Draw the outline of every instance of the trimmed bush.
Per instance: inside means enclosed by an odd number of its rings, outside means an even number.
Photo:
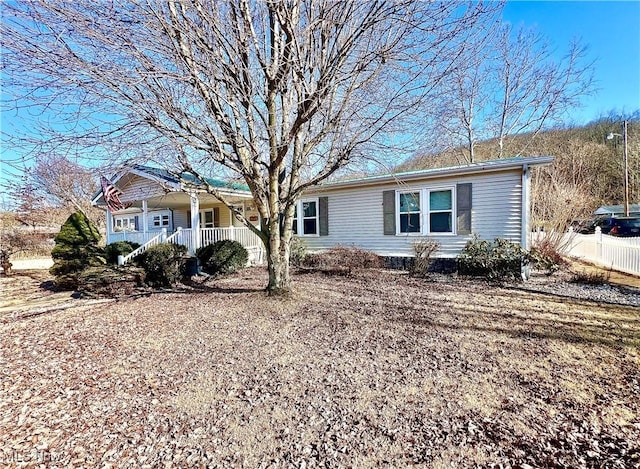
[[[118,241],[105,246],[105,255],[107,263],[112,264],[117,264],[119,255],[125,256],[131,253],[136,249],[140,247],[140,244],[134,242],[126,241]]]
[[[211,275],[223,275],[232,273],[246,266],[248,259],[248,252],[239,242],[231,240],[221,240],[209,245],[208,245],[197,250],[196,255],[199,259],[202,270]]]
[[[187,251],[186,246],[169,243],[162,243],[148,249],[140,255],[138,263],[144,270],[146,274],[146,283],[154,287],[171,287],[184,277],[186,260],[185,255]]]
[[[464,275],[485,277],[491,280],[516,279],[522,279],[522,267],[528,263],[528,253],[517,244],[497,237],[492,243],[488,241],[479,239],[476,234],[472,240],[468,241],[464,249],[457,259],[458,273]]]
[[[440,245],[437,241],[426,239],[414,242],[413,246],[415,257],[410,269],[410,275],[419,277],[423,277],[427,276],[432,262],[432,255],[439,249]]]
[[[297,267],[303,266],[304,260],[307,255],[306,245],[304,243],[299,237],[294,237],[291,239],[289,265]]]
[[[304,266],[311,268],[322,270],[329,273],[349,274],[356,269],[379,268],[383,267],[383,262],[380,256],[372,252],[354,247],[336,246],[322,253],[307,255],[304,261]]]
[[[62,226],[60,232],[55,238],[56,246],[50,251],[55,264],[50,268],[50,272],[55,278],[54,282],[58,288],[69,290],[77,288],[79,281],[78,276],[85,268],[105,265],[104,252],[98,245],[100,238],[98,230],[82,212],[76,212],[69,217]]]

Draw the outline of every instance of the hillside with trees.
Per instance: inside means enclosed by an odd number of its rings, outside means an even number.
[[[621,134],[621,117],[609,116],[583,126],[557,128],[533,134],[520,134],[504,140],[503,157],[549,155],[556,157],[553,165],[535,169],[532,178],[532,206],[534,222],[540,225],[564,229],[571,220],[582,218],[591,218],[595,209],[602,205],[622,204],[624,199],[623,144],[622,138],[616,134],[612,139],[606,139],[610,133]],[[628,122],[628,149],[629,199],[632,204],[640,202],[640,117],[637,111]],[[466,164],[468,151],[467,147],[462,146],[435,153],[417,155],[397,167],[397,171],[405,171]],[[498,138],[475,143],[475,161],[484,161],[498,158],[500,150]]]

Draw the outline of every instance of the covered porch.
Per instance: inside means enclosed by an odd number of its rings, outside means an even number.
[[[128,241],[138,243],[141,247],[125,258],[123,264],[153,245],[163,242],[169,242],[186,246],[189,254],[194,255],[198,248],[226,239],[238,241],[249,251],[251,263],[261,263],[263,256],[263,244],[259,237],[235,217],[231,209],[210,194],[199,191],[151,193],[146,196],[129,190],[124,192],[122,202],[132,204],[126,209],[115,212],[106,211],[107,223],[107,244],[119,241]],[[236,192],[225,195],[231,201],[233,209],[241,213],[257,227],[260,227],[260,218],[250,195]]]

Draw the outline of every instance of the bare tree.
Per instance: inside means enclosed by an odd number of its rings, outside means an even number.
[[[442,83],[438,122],[451,140],[451,145],[459,147],[463,161],[472,162],[476,159],[476,145],[479,139],[496,139],[498,157],[502,158],[505,154],[507,144],[514,156],[523,153],[542,129],[560,123],[570,109],[579,105],[579,100],[593,90],[591,63],[585,62],[586,49],[575,42],[571,44],[563,59],[558,61],[553,59],[553,51],[543,37],[536,31],[522,27],[514,31],[510,25],[494,22],[488,30],[477,29],[469,33],[464,52],[457,57],[451,78]],[[514,136],[527,134],[527,139],[518,138],[518,143],[526,145],[515,148]]]
[[[98,226],[104,226],[104,215],[102,211],[92,206],[91,201],[92,197],[98,188],[95,172],[63,156],[53,155],[41,155],[36,157],[33,165],[25,169],[23,176],[20,181],[8,184],[8,189],[15,194],[14,197],[24,209],[29,209],[23,196],[26,190],[29,194],[27,199],[37,198],[38,203],[33,205],[35,210],[39,205],[59,213],[55,223],[62,224],[67,217],[76,211],[80,210]]]
[[[466,31],[460,53],[457,57],[448,79],[442,83],[436,120],[440,133],[444,134],[444,140],[449,140],[449,146],[460,153],[459,163],[466,162],[474,162],[476,158],[475,153],[476,145],[479,140],[487,137],[483,124],[488,118],[487,114],[491,112],[490,105],[492,77],[494,73],[492,58],[492,41],[495,36],[494,30],[496,22],[485,22],[481,27]]]
[[[266,1],[234,0],[222,2],[191,0],[96,2],[92,0],[56,1],[32,0],[6,3],[2,23],[3,68],[17,94],[12,106],[29,105],[55,118],[54,124],[40,129],[40,133],[54,131],[50,139],[33,141],[43,152],[47,146],[78,146],[108,148],[110,159],[145,154],[170,169],[198,174],[236,174],[247,182],[264,222],[259,230],[242,220],[262,238],[267,249],[270,293],[289,290],[289,250],[296,201],[305,189],[321,182],[351,162],[372,157],[377,147],[394,141],[394,134],[410,131],[406,124],[449,71],[457,52],[459,35],[481,21],[500,5],[477,2],[353,1],[312,0]],[[229,205],[214,186],[207,190]]]
[[[552,49],[539,33],[522,28],[514,34],[510,25],[504,25],[498,36],[497,49],[499,62],[497,70],[499,87],[495,109],[500,111],[496,134],[498,139],[499,157],[503,157],[505,138],[527,131],[533,139],[545,125],[556,124],[566,115],[567,111],[579,104],[579,100],[592,90],[592,68],[590,63],[584,64],[586,49],[575,42],[571,43],[568,51],[561,61],[552,60]]]

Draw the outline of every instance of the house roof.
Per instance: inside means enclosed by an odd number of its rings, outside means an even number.
[[[624,212],[624,206],[621,204],[618,205],[602,206],[597,209],[594,213],[594,215],[615,215],[620,214],[621,216]],[[640,213],[640,204],[629,204],[629,213]]]
[[[324,183],[314,189],[322,191],[337,188],[390,183],[402,181],[406,182],[414,180],[492,172],[508,170],[530,166],[545,165],[553,162],[554,156],[536,156],[534,157],[516,157],[485,161],[455,166],[376,175],[341,181]],[[164,169],[135,164],[126,168],[113,179],[114,184],[126,174],[132,173],[164,183],[176,190],[180,190],[186,185],[202,185],[202,180],[191,173],[183,172],[179,176]],[[249,187],[244,184],[212,178],[205,178],[206,182],[213,187],[234,192],[249,192]],[[97,202],[102,194],[102,189],[93,196],[93,204]]]
[[[398,182],[400,181],[405,182],[414,180],[434,178],[448,176],[464,175],[507,170],[529,166],[545,165],[553,162],[554,156],[536,156],[534,157],[516,157],[485,161],[455,166],[428,169],[377,175],[323,184],[319,186],[320,190],[327,189]]]
[[[203,180],[199,178],[195,175],[187,172],[183,172],[178,176],[164,169],[141,165],[132,165],[130,168],[138,172],[145,173],[174,184],[193,184],[198,185],[203,184]],[[226,189],[236,191],[249,191],[249,187],[245,184],[213,178],[205,178],[204,181],[214,188]]]
[[[122,169],[119,173],[115,175],[111,182],[115,184],[127,174],[135,174],[139,176],[154,180],[167,186],[179,192],[185,186],[196,186],[203,185],[203,180],[191,173],[185,172],[178,175],[167,170],[160,168],[136,164],[132,164]],[[249,192],[249,187],[245,184],[213,178],[205,178],[206,183],[215,188],[230,192]],[[92,203],[96,205],[102,194],[102,189],[100,189],[92,196]]]

